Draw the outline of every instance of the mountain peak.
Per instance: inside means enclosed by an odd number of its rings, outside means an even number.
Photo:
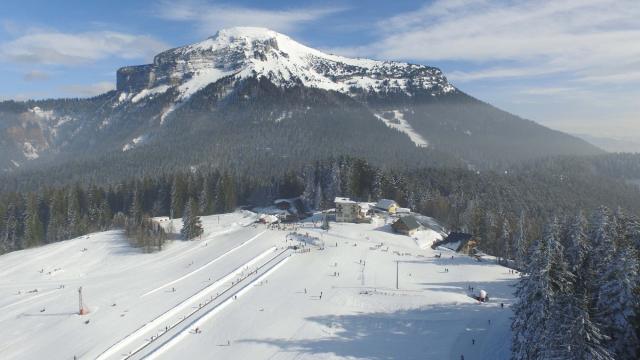
[[[208,39],[225,38],[240,38],[263,39],[274,38],[280,36],[287,36],[267,28],[261,27],[247,27],[240,26],[236,27],[232,27],[219,30],[215,35]]]
[[[304,45],[283,34],[266,28],[254,27],[234,27],[220,30],[215,35],[197,43],[165,51],[155,56],[153,64],[121,68],[118,72],[117,87],[118,91],[126,94],[125,98],[138,100],[149,95],[165,92],[170,88],[178,88],[178,102],[183,101],[206,86],[226,77],[233,77],[239,80],[250,77],[263,77],[280,87],[303,86],[344,93],[353,96],[371,93],[390,93],[411,96],[418,91],[437,96],[455,90],[437,68],[400,62],[352,58],[329,54]]]

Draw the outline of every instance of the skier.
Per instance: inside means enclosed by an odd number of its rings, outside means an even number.
[[[322,299],[323,292],[321,290],[320,295],[320,297],[318,298]]]
[[[307,290],[308,289],[304,288],[304,293],[307,294]]]
[[[464,356],[462,353],[460,359],[463,360],[464,360]]]
[[[475,339],[472,339],[472,345],[475,345]]]
[[[504,303],[501,303],[501,308],[504,308]]]

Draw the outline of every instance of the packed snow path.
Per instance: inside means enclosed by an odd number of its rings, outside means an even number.
[[[162,331],[167,332],[132,358],[193,359],[225,358],[232,359],[460,359],[508,359],[513,285],[517,276],[488,259],[482,262],[450,252],[420,248],[413,238],[391,233],[387,224],[332,224],[328,232],[315,229],[310,221],[297,230],[299,238],[309,236],[307,251],[288,257],[280,263],[278,258],[260,274],[248,276],[225,295],[210,300],[230,286],[229,281],[238,279],[292,244],[287,238],[293,229],[266,229],[264,225],[249,225],[256,216],[247,212],[202,218],[206,230],[201,240],[172,242],[158,253],[144,254],[129,246],[117,230],[0,256],[0,351],[3,359],[95,359],[109,349],[113,350],[103,358],[121,359],[147,343],[149,339]],[[91,312],[85,316],[77,316],[77,289],[83,285],[86,304]],[[468,296],[471,288],[488,290],[492,301],[482,305]],[[168,327],[190,312],[194,315],[167,331]],[[148,331],[136,332],[149,323]],[[396,290],[396,265],[399,271]]]

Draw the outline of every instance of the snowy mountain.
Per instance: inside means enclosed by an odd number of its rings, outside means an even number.
[[[117,71],[117,90],[89,99],[67,99],[0,103],[0,170],[12,172],[19,168],[35,168],[72,161],[87,161],[80,170],[91,167],[87,163],[114,166],[137,162],[150,167],[208,164],[234,164],[236,169],[262,168],[272,171],[274,163],[282,164],[281,169],[311,160],[346,154],[362,157],[382,165],[432,166],[465,164],[477,168],[493,168],[540,157],[563,154],[595,154],[603,152],[584,141],[514,116],[475,99],[452,86],[438,68],[401,62],[355,59],[329,54],[307,47],[282,34],[266,29],[241,27],[222,30],[202,42],[165,51],[156,55],[152,64],[124,67]]]
[[[364,59],[354,59],[328,54],[305,46],[282,34],[267,29],[239,27],[219,31],[216,35],[196,44],[169,50],[159,54],[154,59],[154,64],[121,68],[117,75],[117,88],[122,94],[122,99],[136,102],[145,97],[166,92],[169,88],[178,88],[178,99],[183,101],[206,86],[226,77],[239,80],[254,77],[263,77],[280,87],[305,86],[352,95],[369,92],[382,93],[401,93],[411,95],[418,90],[429,91],[432,95],[445,94],[455,90],[437,68],[397,62],[387,62]]]

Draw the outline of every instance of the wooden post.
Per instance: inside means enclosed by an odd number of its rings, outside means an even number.
[[[399,289],[399,260],[396,260],[396,289]]]

